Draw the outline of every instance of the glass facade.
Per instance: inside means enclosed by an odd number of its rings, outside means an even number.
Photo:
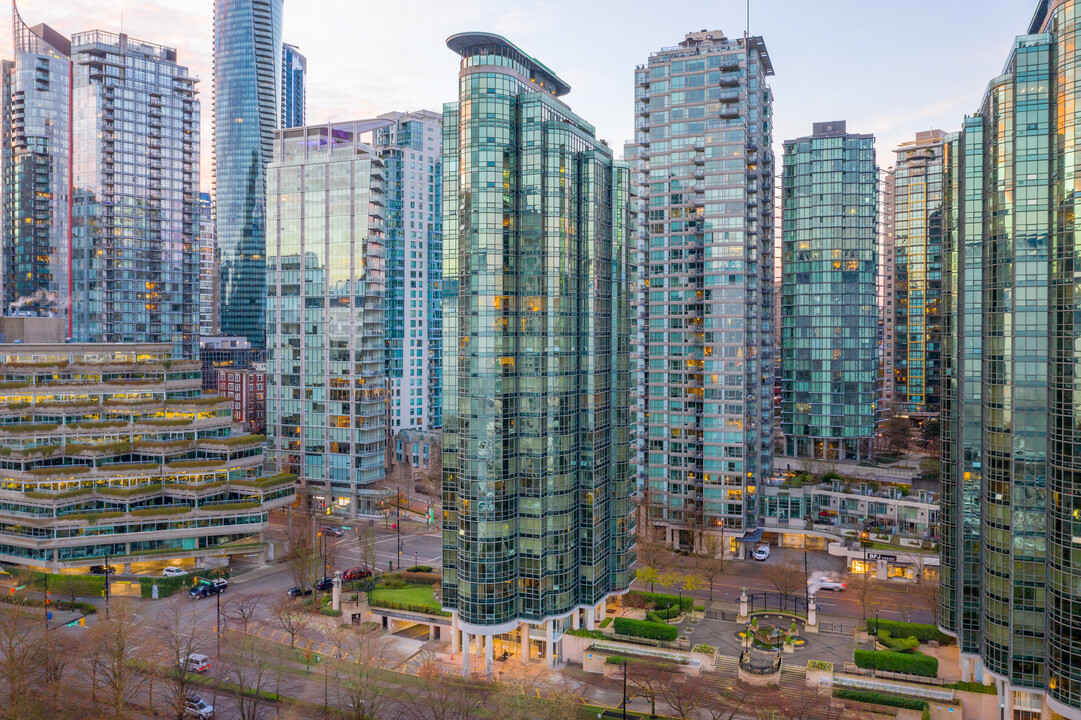
[[[917,133],[917,139],[897,147],[894,184],[895,220],[894,273],[894,331],[895,337],[893,407],[893,415],[914,418],[937,417],[940,410],[942,332],[941,323],[942,265],[944,133],[941,129]]]
[[[782,281],[781,315],[782,421],[786,455],[831,460],[861,460],[869,456],[876,423],[876,378],[878,343],[877,280],[877,214],[878,182],[873,135],[847,134],[844,122],[814,124],[814,135],[784,142]]]
[[[266,347],[266,166],[273,157],[274,134],[279,122],[282,49],[282,0],[214,0],[214,91],[213,143],[215,215],[220,266],[220,331],[225,335],[247,337],[254,347]]]
[[[390,113],[379,116],[389,124],[376,131],[374,144],[386,167],[386,244],[387,266],[386,308],[386,369],[390,384],[390,430],[395,433],[408,429],[425,431],[442,426],[442,227],[442,115],[428,110],[409,113]]]
[[[306,67],[307,59],[295,46],[285,43],[282,47],[281,111],[280,128],[299,127],[305,125],[306,87]]]
[[[1081,11],[1074,0],[1040,3],[1028,33],[1017,38],[1004,72],[991,82],[978,115],[966,121],[963,133],[949,140],[946,184],[949,194],[947,281],[950,340],[944,399],[943,466],[943,589],[938,622],[961,639],[962,667],[989,673],[999,686],[1001,720],[1053,715],[1081,717],[1081,520],[1081,464],[1077,368],[1081,355],[1079,256],[1073,224],[1075,209],[1074,173],[1079,151],[1075,143],[1077,40]]]
[[[177,358],[197,358],[199,345],[200,261],[199,232],[199,104],[196,99],[195,80],[177,61],[176,50],[108,32],[92,31],[72,36],[74,207],[72,229],[73,334],[76,340],[98,342],[168,342]]]
[[[218,264],[215,227],[213,217],[213,201],[209,193],[199,193],[199,333],[201,338],[218,335]]]
[[[294,474],[327,509],[346,515],[375,512],[370,504],[382,494],[371,486],[384,477],[386,436],[384,318],[383,164],[370,145],[361,140],[372,129],[358,122],[289,129],[277,132],[274,160],[268,171],[268,227],[273,229],[269,244],[268,271],[267,423],[269,452],[282,470]]]
[[[30,27],[24,23],[13,3],[14,61],[4,61],[0,133],[3,139],[0,166],[2,181],[3,248],[0,257],[1,313],[20,309],[30,301],[44,308],[65,312],[70,303],[71,255],[71,72],[69,40],[44,24]]]
[[[453,611],[456,626],[488,637],[543,624],[549,663],[558,657],[561,637],[570,616],[584,611],[591,627],[596,608],[609,594],[627,589],[632,579],[634,525],[630,460],[629,195],[628,173],[590,126],[559,99],[570,88],[540,63],[502,37],[481,32],[452,36],[447,44],[461,56],[458,102],[445,105],[443,127],[444,280],[443,339],[448,351],[444,382],[443,469],[443,606]]]
[[[772,92],[765,79],[774,73],[762,37],[731,39],[716,31],[689,33],[679,45],[659,51],[635,71],[636,146],[628,154],[636,158],[635,179],[641,199],[638,226],[640,300],[638,323],[648,322],[642,351],[640,466],[637,473],[646,493],[650,527],[664,533],[667,543],[685,548],[697,547],[701,531],[724,531],[733,539],[758,528],[757,485],[773,472],[773,428],[774,330]]]

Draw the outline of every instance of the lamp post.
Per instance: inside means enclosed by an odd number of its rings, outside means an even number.
[[[109,591],[110,556],[108,551],[105,556],[104,579],[104,592],[106,612],[106,617],[109,618],[109,600],[110,596]]]
[[[623,683],[622,710],[623,720],[626,720],[627,716],[627,665],[628,661],[625,657],[622,664],[623,666]]]
[[[396,525],[397,533],[397,544],[398,542],[397,556],[398,560],[397,567],[400,571],[400,558],[402,550],[401,535],[401,511],[400,490],[400,486],[397,490],[397,521]]]
[[[217,654],[220,658],[220,641],[222,632],[221,623],[220,600],[220,594],[221,596],[220,588],[214,588],[218,591],[215,593],[216,601],[216,640]]]
[[[875,614],[875,619],[874,650],[872,666],[872,677],[875,677],[877,666],[877,640],[879,632],[879,611],[876,607]]]

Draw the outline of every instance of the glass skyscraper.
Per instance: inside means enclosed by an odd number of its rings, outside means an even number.
[[[281,110],[280,128],[287,128],[303,126],[305,122],[306,90],[306,68],[307,60],[297,47],[283,42],[282,49]]]
[[[637,471],[647,499],[649,531],[659,533],[668,544],[683,548],[698,548],[702,532],[726,533],[728,540],[753,537],[758,525],[757,485],[773,471],[773,428],[774,330],[772,92],[766,81],[774,72],[762,37],[726,38],[721,31],[688,33],[678,45],[661,49],[635,70],[635,144],[627,154],[636,159],[636,180],[642,200],[638,220],[641,297],[638,322],[648,321],[648,333],[641,350],[645,376],[640,388],[644,425],[639,427],[643,466]]]
[[[781,316],[782,421],[786,455],[831,460],[862,460],[870,456],[876,417],[878,335],[877,284],[877,214],[878,182],[873,135],[848,134],[845,122],[814,123],[813,135],[784,142],[783,199],[783,244]]]
[[[635,556],[630,456],[629,191],[627,171],[590,126],[562,101],[571,88],[544,65],[501,36],[467,32],[450,37],[447,45],[461,56],[457,102],[445,105],[443,127],[444,280],[443,341],[448,354],[444,369],[442,606],[452,613],[452,646],[464,643],[463,670],[468,671],[474,637],[490,674],[494,652],[559,662],[564,629],[600,622],[607,596],[629,588]]]
[[[895,226],[894,239],[894,366],[893,415],[918,419],[937,417],[940,410],[942,331],[941,323],[942,267],[944,131],[939,130],[918,132],[916,139],[897,147],[894,177]]]
[[[199,252],[200,256],[199,285],[199,337],[209,337],[217,335],[218,325],[218,264],[216,246],[216,236],[213,215],[213,201],[209,193],[199,193]]]
[[[388,124],[376,131],[375,146],[386,166],[386,227],[387,283],[386,312],[387,372],[390,383],[390,431],[429,430],[442,425],[441,369],[442,365],[442,142],[441,137],[442,115],[428,110],[408,113],[395,112],[378,116]]]
[[[213,143],[215,212],[220,276],[220,332],[228,336],[246,336],[255,347],[265,347],[266,319],[266,166],[273,156],[274,134],[279,122],[282,49],[282,0],[214,0],[214,92]]]
[[[199,109],[194,78],[177,61],[176,50],[113,33],[93,31],[72,36],[74,205],[72,229],[72,311],[75,340],[86,342],[169,342],[175,357],[198,358],[199,345],[200,263],[199,242]]]
[[[1073,221],[1078,210],[1074,175],[1081,151],[1076,140],[1077,103],[1081,92],[1075,73],[1081,10],[1076,0],[1042,0],[1026,34],[1017,37],[1003,73],[991,81],[978,115],[967,120],[962,133],[948,141],[945,310],[946,363],[943,418],[942,581],[939,624],[959,639],[962,678],[995,683],[998,690],[996,720],[1081,717],[1081,430],[1081,392],[1077,369],[1081,361],[1081,258]]]
[[[281,130],[276,133],[274,160],[268,171],[268,227],[272,228],[268,251],[268,290],[267,423],[269,452],[282,471],[296,474],[322,507],[347,516],[374,512],[373,502],[383,494],[372,486],[384,477],[386,437],[384,319],[383,164],[370,144],[364,142],[379,121],[338,123]]]
[[[20,306],[31,300],[44,308],[65,312],[70,304],[71,258],[71,87],[70,40],[46,25],[26,26],[13,3],[14,61],[4,61],[0,126],[2,137],[2,183],[3,243],[0,283],[2,290],[0,313],[8,313],[16,302]],[[71,333],[70,315],[67,332]]]

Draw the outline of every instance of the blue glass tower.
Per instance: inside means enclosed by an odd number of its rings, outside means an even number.
[[[215,214],[220,262],[220,330],[223,334],[247,337],[254,347],[265,347],[266,249],[265,209],[266,201],[266,166],[272,158],[274,137],[279,117],[282,46],[282,0],[214,0],[214,138]]]
[[[298,47],[288,44],[282,44],[281,112],[280,128],[287,128],[304,126],[305,116],[306,84],[306,57],[300,53]]]

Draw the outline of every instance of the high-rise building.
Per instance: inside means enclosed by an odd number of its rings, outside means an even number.
[[[942,559],[939,625],[959,639],[962,680],[978,679],[998,686],[995,720],[1081,718],[1081,573],[1077,538],[1081,535],[1081,466],[1077,368],[1081,358],[1080,257],[1072,220],[1078,210],[1072,170],[1081,153],[1073,132],[1074,112],[1081,90],[1072,69],[1080,59],[1075,40],[1081,28],[1081,7],[1076,0],[1041,1],[1026,34],[1017,37],[1002,74],[990,81],[979,114],[966,120],[961,134],[947,138],[944,321],[945,356],[942,449]]]
[[[209,193],[199,193],[199,333],[201,338],[217,335],[219,314],[218,305],[219,292],[215,226],[213,216],[213,201]]]
[[[892,412],[894,404],[895,349],[895,320],[896,316],[895,293],[895,212],[894,171],[892,167],[880,173],[879,217],[879,282],[878,300],[880,311],[880,351],[878,404],[881,418]]]
[[[939,416],[940,407],[942,334],[941,321],[942,267],[943,161],[945,133],[941,130],[919,131],[915,140],[902,144],[895,150],[894,187],[895,216],[894,239],[894,379],[892,415],[909,418],[915,421]]]
[[[13,3],[14,61],[3,61],[2,106],[0,110],[2,205],[2,250],[0,313],[5,314],[29,301],[56,312],[68,310],[71,293],[71,100],[72,80],[69,39],[46,25],[26,26]],[[68,335],[72,329],[69,315]]]
[[[427,431],[442,425],[441,365],[442,361],[441,283],[442,279],[442,146],[441,137],[442,115],[429,111],[406,113],[395,112],[378,116],[389,123],[375,132],[375,147],[386,166],[386,258],[387,266],[386,311],[387,371],[390,395],[388,431],[394,433],[407,429]]]
[[[629,587],[635,557],[630,432],[629,183],[627,171],[586,121],[574,114],[562,99],[571,88],[547,67],[501,36],[480,32],[452,35],[447,45],[461,56],[458,101],[445,105],[443,125],[444,280],[443,336],[449,359],[444,369],[442,606],[452,614],[452,646],[463,646],[463,670],[468,671],[473,651],[483,649],[486,671],[491,672],[495,644],[524,663],[531,657],[559,662],[564,631],[582,623],[590,629],[603,618],[606,598]]]
[[[647,304],[648,336],[642,350],[646,370],[644,424],[640,429],[646,466],[639,468],[648,508],[648,533],[661,533],[668,544],[684,548],[697,547],[702,532],[724,532],[729,541],[754,538],[760,513],[755,488],[773,472],[774,327],[772,93],[767,83],[774,70],[762,37],[726,38],[721,31],[688,33],[676,46],[661,49],[635,70],[635,98],[638,194],[643,198],[638,223],[642,291]]]
[[[814,123],[812,135],[784,142],[782,275],[782,425],[787,456],[832,460],[862,460],[870,457],[876,422],[878,334],[877,269],[877,222],[878,176],[873,135],[847,133],[845,121]]]
[[[302,127],[305,123],[307,59],[297,47],[283,42],[282,49],[281,108],[280,128]]]
[[[363,142],[382,121],[358,121],[280,130],[276,133],[274,160],[268,171],[268,284],[267,423],[269,452],[283,471],[296,474],[321,506],[340,514],[372,513],[380,492],[372,486],[385,475],[385,403],[386,393],[384,327],[383,163],[371,145]]]
[[[199,346],[200,260],[199,243],[199,109],[194,79],[177,60],[176,50],[113,33],[93,31],[72,36],[74,193],[72,231],[72,307],[74,339],[85,342],[169,342],[176,358],[197,358]]]
[[[266,166],[273,156],[274,134],[279,122],[282,49],[282,22],[283,0],[214,0],[214,81],[213,144],[215,215],[219,264],[220,300],[220,332],[228,336],[246,336],[255,347],[265,347],[266,321]]]

